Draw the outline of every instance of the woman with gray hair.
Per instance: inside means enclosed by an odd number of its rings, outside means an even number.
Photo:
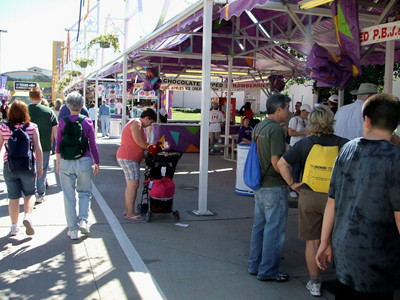
[[[79,114],[85,102],[82,96],[79,92],[71,92],[66,99],[66,104],[71,114],[60,119],[57,133],[56,152],[57,159],[56,170],[60,177],[60,181],[64,196],[64,203],[65,211],[68,227],[68,236],[73,240],[78,239],[78,229],[83,234],[89,234],[90,231],[88,221],[91,193],[92,187],[90,173],[94,161],[93,172],[96,176],[99,172],[99,155],[91,119]],[[75,194],[78,191],[79,215],[76,211],[76,199]]]
[[[308,115],[308,129],[310,136],[299,141],[295,144],[282,156],[278,162],[279,169],[282,176],[290,187],[299,193],[298,209],[299,215],[298,221],[299,233],[298,232],[299,239],[306,241],[305,257],[310,278],[306,286],[312,296],[320,296],[321,284],[319,274],[319,269],[315,259],[320,242],[321,232],[323,219],[326,203],[328,198],[327,193],[315,192],[306,184],[301,182],[295,182],[292,175],[291,168],[295,163],[300,163],[302,173],[304,169],[308,155],[315,144],[326,146],[338,146],[339,149],[350,140],[333,134],[334,116],[333,112],[326,106],[318,106]]]

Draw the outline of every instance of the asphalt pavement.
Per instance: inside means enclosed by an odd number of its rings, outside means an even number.
[[[225,159],[220,155],[209,156],[209,169],[207,209],[213,212],[214,216],[195,216],[192,211],[198,209],[199,153],[185,153],[178,164],[174,179],[176,190],[173,208],[180,210],[180,221],[175,220],[172,214],[154,214],[150,222],[127,221],[123,218],[125,181],[123,173],[114,156],[121,140],[99,137],[98,144],[100,155],[100,174],[93,177],[93,195],[90,215],[91,231],[89,237],[81,236],[77,241],[71,241],[68,236],[63,203],[63,197],[58,176],[55,171],[55,155],[51,156],[50,169],[47,176],[49,185],[45,202],[35,206],[33,221],[36,232],[34,236],[26,236],[22,225],[23,211],[21,204],[20,233],[14,237],[8,236],[10,225],[6,187],[2,175],[0,180],[0,299],[137,299],[212,300],[227,299],[231,300],[254,299],[310,299],[310,295],[305,286],[308,276],[304,255],[305,242],[297,239],[297,204],[295,199],[291,199],[281,271],[290,275],[289,281],[284,283],[262,282],[247,273],[251,229],[253,222],[254,198],[235,194],[236,163]],[[334,299],[334,289],[335,273],[334,268],[322,273],[323,286],[321,299]]]

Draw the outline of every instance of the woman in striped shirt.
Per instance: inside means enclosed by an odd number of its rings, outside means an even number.
[[[34,157],[37,161],[37,171],[34,167],[32,170],[13,172],[9,169],[8,162],[8,154],[6,151],[4,157],[3,173],[7,188],[9,200],[9,212],[12,224],[10,234],[11,236],[15,236],[18,232],[19,202],[22,191],[24,195],[24,210],[25,214],[23,224],[26,228],[26,235],[33,235],[35,231],[32,225],[32,213],[35,201],[35,197],[31,197],[36,193],[35,178],[37,173],[39,179],[43,173],[43,161],[41,145],[40,145],[38,128],[35,122],[31,124],[27,106],[23,101],[15,100],[9,108],[8,117],[8,124],[16,128],[22,128],[25,124],[29,123],[26,129],[34,148]],[[0,152],[4,144],[8,149],[8,141],[12,133],[6,123],[0,124]]]

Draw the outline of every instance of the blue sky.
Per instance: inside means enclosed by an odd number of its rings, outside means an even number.
[[[67,35],[65,28],[71,28],[79,19],[80,0],[0,0],[0,29],[9,31],[6,33],[1,33],[0,58],[0,72],[23,70],[33,66],[51,70],[52,64],[52,45],[53,41],[66,41]],[[101,0],[100,5],[100,32],[104,32],[104,25],[106,16],[110,14],[112,18],[116,18],[114,22],[117,27],[122,21],[118,19],[124,17],[125,3],[123,0]],[[144,0],[145,9],[147,9],[146,5],[151,3],[151,12],[153,16],[144,19],[150,20],[159,20],[157,16],[161,11],[163,0]],[[138,30],[129,30],[135,40],[147,34],[143,31],[151,29],[151,25],[143,26],[144,20],[139,20],[140,24]],[[187,6],[184,0],[173,0],[170,5],[180,9],[170,9],[168,12],[170,18]],[[129,6],[130,10],[138,6],[136,0],[130,0]],[[92,7],[98,2],[95,0],[90,0],[90,7]],[[84,0],[85,6],[89,0]],[[71,39],[76,33],[71,33]],[[87,11],[85,7],[82,15]],[[156,2],[160,2],[157,6]]]

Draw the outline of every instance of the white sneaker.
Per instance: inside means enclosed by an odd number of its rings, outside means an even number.
[[[44,202],[45,200],[44,196],[40,196],[36,198],[35,203],[35,204],[39,204]]]
[[[9,236],[16,236],[18,234],[19,230],[18,226],[11,226]]]
[[[71,239],[72,240],[77,240],[78,238],[78,230],[74,230],[70,231],[70,229],[67,233],[67,234]]]
[[[82,234],[88,234],[90,233],[90,229],[88,223],[89,222],[87,222],[83,219],[82,218],[79,222],[79,229]]]
[[[29,235],[34,235],[35,233],[35,231],[32,225],[32,222],[28,219],[24,219],[23,222],[23,224],[26,228],[26,234]]]
[[[321,291],[320,293],[321,287],[321,283],[311,283],[311,279],[309,282],[308,280],[306,287],[310,292],[311,295],[317,297],[321,296]]]
[[[293,191],[289,193],[289,196],[292,198],[297,198],[298,196],[296,192],[294,191]]]

